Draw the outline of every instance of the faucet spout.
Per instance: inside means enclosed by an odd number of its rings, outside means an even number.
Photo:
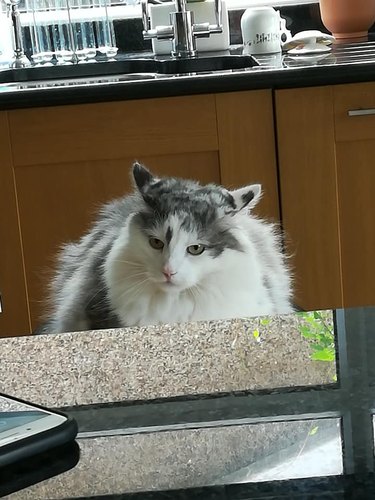
[[[186,0],[176,0],[176,9],[183,9],[170,13],[170,19],[173,27],[174,37],[172,41],[172,56],[177,57],[196,57],[196,45],[193,26],[194,26],[194,16],[192,11],[186,10]]]
[[[186,0],[175,0],[176,12],[186,12]]]

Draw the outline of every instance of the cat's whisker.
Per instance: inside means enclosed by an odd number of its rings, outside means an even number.
[[[97,297],[100,293],[106,289],[106,287],[105,285],[102,287],[94,293],[95,294],[91,296],[88,301],[84,306],[84,309],[88,309],[86,308],[91,304],[95,297]],[[98,303],[104,302],[104,300],[100,300],[102,301],[98,301]]]
[[[143,264],[135,261],[129,261],[121,259],[113,259],[113,262],[117,262],[127,264],[136,267],[143,267]]]
[[[136,278],[147,276],[149,274],[145,271],[141,271],[143,272],[127,274],[116,280],[112,280],[112,284],[115,285],[116,285],[123,282],[125,283],[129,280]]]
[[[144,270],[143,272],[128,274],[125,279],[123,277],[118,280],[116,280],[112,283],[117,285],[119,283],[128,281],[127,280],[127,278],[142,277],[146,276],[146,272]],[[84,309],[86,309],[92,302],[102,291],[106,290],[107,287],[108,286],[104,285],[98,290],[89,298],[88,302],[84,305]],[[97,304],[101,304],[107,301],[107,297],[104,297],[104,298],[98,301],[97,300]]]
[[[199,298],[200,292],[198,288],[198,286],[194,285],[196,286],[191,287],[187,290],[189,295],[193,298],[194,302],[197,302]]]
[[[141,281],[137,281],[134,286],[130,287],[120,294],[119,299],[122,299],[126,297],[131,294],[132,295],[134,296],[136,292],[140,289],[144,289],[145,287],[145,283],[152,281],[148,278],[145,279]]]
[[[128,293],[122,294],[118,297],[118,300],[120,304],[122,301],[126,301],[128,303],[133,303],[137,301],[140,296],[144,293],[147,287],[146,285],[141,287],[140,287],[134,291],[132,291],[131,297],[132,298],[128,299],[127,298],[129,294]]]

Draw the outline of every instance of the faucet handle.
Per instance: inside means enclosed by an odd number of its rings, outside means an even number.
[[[208,37],[212,34],[216,34],[224,32],[223,31],[222,18],[222,0],[215,0],[214,5],[214,9],[216,24],[209,24],[208,22],[195,24],[193,26],[193,33],[196,38]]]
[[[167,39],[171,39],[174,37],[174,33],[173,26],[167,25],[169,26],[158,26],[154,29],[151,29],[150,20],[148,9],[148,5],[149,1],[147,0],[142,0],[141,3],[142,14],[143,30],[143,36],[145,40],[154,38],[163,40]],[[152,4],[161,4],[162,2],[158,0],[152,0]]]

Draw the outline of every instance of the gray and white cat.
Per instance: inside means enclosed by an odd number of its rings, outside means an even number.
[[[156,177],[140,164],[135,163],[132,170],[135,183],[134,193],[104,206],[97,221],[89,232],[76,243],[67,244],[60,253],[58,270],[52,285],[51,307],[52,311],[47,331],[53,333],[105,328],[218,319],[291,312],[291,278],[281,250],[280,239],[274,226],[251,215],[250,210],[260,199],[261,185],[255,184],[231,191],[213,184],[203,186],[193,181],[167,177],[163,178]]]

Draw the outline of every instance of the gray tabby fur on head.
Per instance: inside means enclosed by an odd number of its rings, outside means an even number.
[[[58,268],[52,285],[50,322],[46,331],[59,332],[236,317],[290,312],[291,280],[274,226],[251,215],[250,210],[260,200],[261,186],[256,184],[231,191],[215,184],[201,185],[197,182],[169,177],[157,177],[139,163],[134,163],[132,171],[135,189],[132,194],[104,206],[90,231],[77,242],[65,245],[59,257]]]

